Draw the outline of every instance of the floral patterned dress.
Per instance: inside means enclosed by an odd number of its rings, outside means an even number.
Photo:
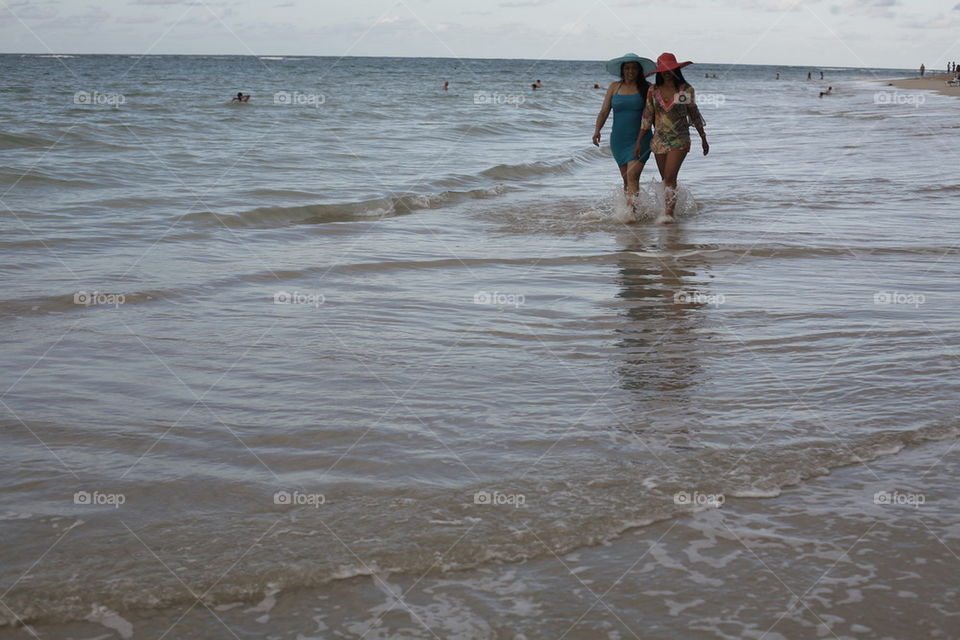
[[[665,102],[659,86],[651,87],[648,93],[646,107],[643,112],[641,130],[648,130],[653,124],[654,134],[651,144],[651,149],[654,154],[662,154],[674,150],[689,150],[691,145],[689,126],[698,124],[702,127],[705,123],[695,103],[693,88],[688,85],[679,86],[670,104]]]

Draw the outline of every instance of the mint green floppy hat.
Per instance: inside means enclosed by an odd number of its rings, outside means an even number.
[[[646,76],[656,71],[657,67],[655,62],[647,58],[641,57],[634,53],[628,53],[618,58],[612,59],[605,64],[606,72],[619,78],[621,75],[621,65],[626,62],[638,62],[641,66],[641,74]]]

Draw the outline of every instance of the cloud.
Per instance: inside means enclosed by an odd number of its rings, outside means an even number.
[[[818,4],[821,0],[737,0],[737,7],[744,9],[778,13],[790,11],[800,11],[804,5],[809,5]]]
[[[55,9],[49,6],[43,7],[32,4],[32,0],[21,0],[17,1],[6,2],[5,5],[0,5],[0,15],[7,15],[18,18],[22,20],[48,20],[56,17],[59,12]]]
[[[95,27],[100,27],[104,24],[112,20],[112,15],[99,6],[88,6],[84,13],[68,15],[58,15],[55,17],[41,22],[41,27],[45,29],[53,28],[57,28],[77,30],[85,30]]]
[[[202,4],[197,0],[134,0],[131,4],[133,6],[139,5],[156,6],[195,5]]]
[[[887,18],[894,17],[895,14],[892,8],[901,5],[900,0],[848,0],[841,5],[835,5],[831,6],[830,11],[835,15],[848,15]]]
[[[161,17],[145,14],[136,14],[136,15],[117,17],[116,22],[120,24],[134,25],[139,24],[156,24],[162,21]]]
[[[550,0],[514,0],[510,1],[497,3],[500,8],[513,8],[534,7],[547,5]]]

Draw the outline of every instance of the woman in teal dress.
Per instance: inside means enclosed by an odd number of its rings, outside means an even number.
[[[607,71],[621,80],[611,82],[596,120],[593,144],[599,147],[600,133],[612,108],[614,119],[610,140],[611,151],[620,171],[628,201],[632,205],[635,196],[639,190],[639,179],[644,166],[650,155],[650,142],[653,134],[648,131],[644,137],[638,154],[634,153],[636,141],[641,129],[641,123],[649,86],[645,76],[656,69],[656,64],[651,60],[630,53],[605,63]]]

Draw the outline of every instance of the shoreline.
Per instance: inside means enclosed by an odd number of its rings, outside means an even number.
[[[949,86],[945,83],[956,76],[954,74],[949,73],[921,78],[917,77],[891,80],[887,82],[887,86],[892,86],[899,89],[912,90],[932,90],[944,95],[960,97],[960,85],[954,86]]]

